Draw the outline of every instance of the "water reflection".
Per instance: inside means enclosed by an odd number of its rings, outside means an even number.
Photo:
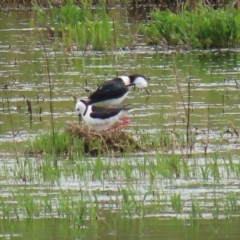
[[[183,222],[178,220],[161,220],[157,218],[135,219],[123,219],[113,215],[113,216],[105,215],[106,218],[90,222],[86,222],[84,227],[75,230],[69,223],[69,221],[61,219],[27,220],[19,222],[15,221],[1,220],[1,224],[2,228],[0,237],[4,239],[23,239],[28,240],[33,238],[37,240],[48,239],[97,239],[95,238],[109,240],[124,239],[128,240],[137,239],[145,239],[152,240],[156,239],[195,240],[208,239],[215,240],[238,239],[239,235],[239,225],[237,219],[230,219],[226,221],[222,220],[202,220],[193,224],[189,224],[188,221]]]

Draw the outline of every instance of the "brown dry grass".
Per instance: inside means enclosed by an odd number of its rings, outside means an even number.
[[[0,6],[9,7],[19,7],[17,8],[24,7],[28,7],[32,5],[33,3],[37,3],[40,7],[41,6],[45,7],[54,6],[58,7],[64,5],[66,2],[66,0],[1,0],[0,2]]]
[[[46,7],[53,6],[59,7],[65,4],[66,4],[67,0],[1,0],[0,3],[0,7],[2,3],[2,5],[6,5],[8,4],[12,6],[18,6],[16,7],[23,6],[31,6],[31,4],[36,3],[40,6]],[[108,0],[107,3],[108,4],[110,5],[119,4],[121,0]],[[100,1],[98,0],[89,0],[89,3],[94,4],[96,4]],[[81,4],[82,0],[75,0],[76,5],[77,4]],[[128,1],[129,0],[126,0],[126,4]]]
[[[122,4],[126,3],[127,4],[131,3],[133,5],[150,4],[154,4],[163,6],[167,5],[171,6],[172,5],[181,5],[185,2],[187,2],[190,7],[191,8],[195,8],[195,7],[199,2],[203,2],[204,4],[222,6],[227,4],[232,1],[220,0],[217,1],[213,0],[202,0],[204,1],[196,0],[186,0],[172,1],[172,2],[168,0],[106,0],[107,5],[112,5],[121,3]],[[51,5],[60,6],[66,3],[67,0],[1,0],[0,3],[5,4],[28,5],[32,3],[37,3],[41,6],[49,6]],[[99,2],[99,0],[88,0],[93,4],[95,4]],[[232,4],[239,4],[239,0],[234,0]],[[76,3],[79,4],[81,3],[81,0],[75,0]]]
[[[70,124],[66,126],[66,132],[71,136],[77,137],[82,141],[84,153],[88,155],[95,156],[99,154],[120,153],[129,153],[139,151],[143,150],[142,149],[134,138],[130,134],[123,131],[116,131],[112,132],[104,131],[99,132],[93,131],[89,131],[88,127],[86,126],[75,124]]]

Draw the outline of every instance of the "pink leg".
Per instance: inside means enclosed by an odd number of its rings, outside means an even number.
[[[111,128],[107,129],[110,131],[117,131],[121,129],[126,127],[131,124],[131,120],[129,118],[125,117],[120,119],[122,121],[118,124],[114,124]]]
[[[114,130],[117,131],[130,125],[131,121],[129,120],[130,121],[123,122],[115,127]]]
[[[128,117],[124,116],[120,118],[120,120],[121,122],[130,121],[130,119]]]

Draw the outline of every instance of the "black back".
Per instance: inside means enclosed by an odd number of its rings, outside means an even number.
[[[126,108],[107,108],[99,106],[92,106],[92,113],[89,115],[93,118],[95,118],[106,119],[112,117],[116,115],[120,112],[125,109],[128,109]]]
[[[105,82],[100,86],[99,86],[97,90],[90,95],[89,98],[90,99],[89,104],[93,104],[99,102],[107,100],[114,99],[124,96],[128,91],[128,87],[126,86],[125,85],[121,78],[116,78]]]

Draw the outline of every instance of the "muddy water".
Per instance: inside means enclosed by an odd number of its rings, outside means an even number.
[[[1,86],[0,123],[1,171],[0,169],[1,200],[0,215],[6,218],[1,224],[2,228],[0,237],[4,239],[84,239],[92,239],[96,237],[103,239],[158,239],[162,238],[175,239],[201,239],[211,236],[211,239],[239,239],[239,201],[240,197],[239,184],[239,102],[240,66],[238,49],[217,51],[183,52],[166,51],[157,53],[152,49],[145,46],[139,36],[139,43],[135,50],[120,50],[106,53],[73,51],[68,53],[61,50],[53,51],[51,39],[46,40],[44,33],[38,31],[29,24],[31,14],[27,12],[0,12],[0,80]],[[137,73],[145,75],[150,78],[150,96],[143,91],[132,90],[127,101],[135,111],[131,118],[133,123],[126,131],[134,133],[143,130],[155,135],[162,129],[180,134],[185,132],[187,120],[186,109],[189,109],[190,129],[195,133],[196,141],[193,151],[194,157],[188,160],[189,166],[195,167],[188,174],[168,178],[167,174],[155,177],[140,168],[152,163],[150,158],[142,156],[123,159],[102,158],[102,162],[111,168],[104,172],[104,177],[95,175],[94,170],[96,159],[79,159],[74,163],[67,163],[63,160],[59,164],[60,173],[55,171],[52,177],[42,170],[47,163],[45,159],[26,159],[21,153],[27,139],[31,138],[51,128],[49,104],[49,82],[47,66],[49,66],[53,93],[54,121],[56,128],[63,129],[66,123],[78,123],[78,119],[74,111],[74,98],[86,96],[84,86],[94,90],[98,84],[119,74],[130,74]],[[92,209],[92,204],[97,214],[95,221],[89,221],[89,216],[79,225],[60,208],[61,202],[69,194],[75,204],[83,197],[86,201],[86,208]],[[26,210],[31,203],[21,199],[18,195],[34,197],[36,209],[33,215]],[[130,191],[135,200],[121,207],[122,190]],[[179,212],[172,207],[171,197],[177,196],[180,194],[183,206]],[[212,174],[214,170],[204,166],[207,161],[214,165],[216,159],[221,166],[217,174]],[[123,172],[116,170],[129,163],[133,180],[127,176],[127,170]],[[201,219],[196,222],[190,221],[193,214],[192,200],[196,201],[195,216]],[[185,149],[175,147],[174,153],[186,154]],[[127,19],[116,11],[115,16],[120,20]],[[156,155],[152,159],[157,162],[162,158]],[[214,155],[206,159],[205,151]],[[153,203],[159,201],[161,207]],[[93,201],[92,197],[97,199],[97,204]],[[81,172],[88,163],[88,168]]]

